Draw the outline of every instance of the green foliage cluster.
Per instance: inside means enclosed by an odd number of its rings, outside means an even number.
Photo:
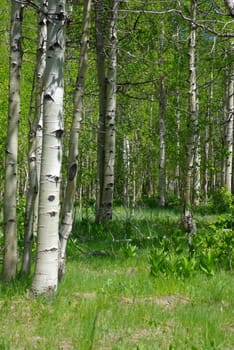
[[[229,191],[224,187],[223,187],[217,191],[214,192],[212,196],[212,202],[211,200],[212,208],[214,213],[223,213],[228,212],[230,213],[232,211],[234,203],[234,198],[230,191]]]
[[[164,237],[160,240],[158,245],[151,251],[149,260],[151,275],[155,277],[162,275],[167,277],[172,275],[179,278],[186,278],[190,277],[199,271],[206,274],[208,276],[213,276],[217,271],[222,269],[227,270],[233,270],[234,258],[234,235],[233,230],[234,224],[234,220],[231,214],[229,214],[220,216],[216,222],[212,224],[207,228],[199,230],[198,232],[193,238],[191,247],[185,245],[185,240],[181,239],[181,236],[173,237]]]

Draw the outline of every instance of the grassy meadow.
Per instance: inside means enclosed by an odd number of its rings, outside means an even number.
[[[211,349],[230,350],[234,349],[234,276],[231,266],[233,259],[232,251],[227,247],[229,236],[221,248],[228,257],[226,261],[220,253],[219,246],[213,244],[213,230],[230,230],[223,224],[215,224],[221,221],[216,214],[204,216],[197,213],[198,236],[202,236],[197,244],[200,259],[198,263],[190,263],[198,257],[187,258],[188,254],[185,237],[180,228],[179,221],[180,213],[174,210],[142,209],[125,211],[121,208],[116,208],[112,224],[94,225],[92,211],[86,211],[80,218],[78,214],[72,238],[69,243],[66,275],[60,283],[56,295],[51,297],[31,297],[29,292],[30,280],[17,280],[8,284],[0,283],[0,349],[19,350],[43,349],[78,350],[126,350],[130,349],[145,350],[207,350]],[[218,265],[217,256],[222,262]],[[205,248],[210,253],[205,255]],[[205,235],[210,237],[204,240]]]

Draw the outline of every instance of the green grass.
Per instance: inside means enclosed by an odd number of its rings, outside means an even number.
[[[132,215],[130,220],[128,215],[121,219],[122,212],[116,212],[113,224],[96,227],[92,220],[86,218],[75,225],[73,240],[69,243],[66,275],[59,285],[56,295],[49,298],[42,297],[32,298],[26,290],[31,285],[29,280],[19,281],[0,285],[0,349],[19,350],[24,349],[73,350],[129,350],[158,350],[207,350],[211,349],[230,350],[234,349],[234,277],[232,272],[220,270],[210,277],[199,272],[187,279],[179,279],[172,276],[160,276],[154,279],[150,274],[149,255],[155,240],[144,240],[145,236],[158,236],[179,232],[178,216],[174,213],[150,210],[145,212],[141,211]],[[111,254],[100,256],[87,253],[96,250],[102,250]],[[123,239],[132,238],[130,249]],[[206,222],[202,219],[200,226],[204,229]],[[122,238],[123,242],[113,242],[113,239]],[[207,218],[209,223],[215,218]]]

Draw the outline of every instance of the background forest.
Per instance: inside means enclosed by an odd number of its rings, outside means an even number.
[[[1,125],[0,160],[1,226],[0,231],[2,274],[0,308],[8,323],[15,322],[16,335],[7,327],[3,327],[0,345],[4,349],[203,349],[232,349],[234,344],[233,331],[233,274],[234,252],[233,217],[234,169],[233,140],[234,128],[233,1],[137,1],[132,0],[34,1],[0,1],[0,111]],[[31,319],[32,336],[21,327]],[[47,328],[56,336],[49,340]],[[127,318],[121,323],[123,313]]]

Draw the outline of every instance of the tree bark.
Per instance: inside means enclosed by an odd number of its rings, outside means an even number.
[[[104,173],[103,164],[105,155],[104,151],[105,139],[105,125],[106,103],[106,83],[105,62],[106,58],[105,53],[105,32],[107,24],[106,23],[106,17],[104,9],[104,0],[95,0],[95,24],[96,46],[96,52],[97,74],[99,89],[99,119],[98,123],[97,146],[97,167],[96,190],[96,222],[99,223],[101,219],[101,207],[103,190],[104,180]]]
[[[87,69],[88,61],[89,35],[91,12],[91,8],[92,0],[86,0],[84,4],[83,25],[83,32],[81,40],[81,44],[80,61],[74,97],[74,104],[73,117],[70,135],[68,162],[68,169],[67,184],[65,190],[64,202],[62,210],[62,217],[59,231],[60,243],[59,277],[63,276],[65,272],[65,265],[66,263],[65,258],[67,241],[71,233],[73,220],[73,208],[74,204],[76,187],[78,166],[78,148],[79,134],[83,112],[83,103],[85,84],[85,78]]]
[[[21,43],[22,39],[23,6],[14,0],[12,3],[11,16],[10,50],[9,96],[8,119],[8,130],[6,146],[5,170],[4,208],[3,212],[4,218],[4,247],[3,270],[3,279],[8,280],[15,278],[17,270],[17,219],[16,215],[17,197],[17,172],[18,150],[18,128],[20,116],[20,82],[22,59]]]
[[[117,26],[118,10],[119,0],[111,0],[112,6],[110,13],[110,17],[109,46],[110,48],[108,54],[108,67],[106,87],[106,104],[105,127],[104,166],[104,180],[102,192],[102,204],[101,202],[102,211],[101,220],[106,219],[112,219],[113,202],[114,182],[114,175],[115,153],[115,131],[116,101],[116,86],[117,64]]]
[[[228,191],[232,193],[232,179],[233,173],[232,175],[233,167],[233,133],[234,127],[233,129],[234,119],[234,73],[232,68],[231,66],[229,77],[227,95],[228,93],[228,103],[227,114],[225,120],[225,156],[225,185]],[[233,46],[234,44],[231,44],[231,49],[230,51],[232,55],[233,53]]]
[[[189,50],[189,106],[188,129],[188,138],[186,152],[186,169],[184,189],[183,210],[182,223],[190,238],[190,234],[194,233],[196,225],[193,218],[191,206],[192,202],[192,185],[194,166],[194,160],[196,151],[196,147],[195,142],[197,138],[196,135],[198,135],[198,122],[197,99],[197,78],[196,55],[196,27],[195,23],[196,19],[197,1],[195,0],[191,0],[191,15],[192,21],[190,25]]]
[[[29,173],[29,184],[27,192],[26,204],[25,221],[24,248],[22,260],[21,275],[29,275],[31,264],[31,255],[33,238],[37,235],[38,202],[41,157],[42,139],[43,98],[44,94],[43,87],[43,83],[46,61],[46,47],[47,33],[46,18],[43,12],[40,12],[39,15],[38,26],[39,24],[38,37],[37,59],[36,68],[36,78],[35,101],[35,112],[34,119],[30,121],[29,142],[29,155],[28,159]],[[46,8],[46,0],[41,0],[40,5],[42,9]]]
[[[47,47],[44,94],[43,117],[43,137],[40,187],[37,250],[36,267],[35,274],[32,286],[32,292],[36,294],[52,293],[56,291],[58,280],[58,252],[59,234],[60,192],[61,169],[62,153],[63,115],[64,76],[63,71],[65,46],[64,37],[65,11],[65,0],[56,1],[54,0],[48,0],[48,14],[47,21],[48,25],[47,32]]]
[[[101,18],[103,18],[103,1],[96,2],[96,34],[97,56],[97,66],[99,86],[99,122],[98,145],[98,164],[97,197],[96,220],[97,223],[107,219],[108,220],[112,218],[114,182],[115,145],[115,125],[116,103],[116,82],[117,60],[117,21],[119,0],[112,0],[109,15],[109,37],[107,49],[108,52],[107,75],[105,71],[104,37],[104,28],[102,24]]]
[[[166,152],[165,135],[165,131],[166,125],[165,127],[166,103],[166,98],[165,85],[164,78],[163,74],[160,78],[159,87],[159,130],[160,136],[159,134],[160,144],[160,149],[159,170],[159,204],[161,208],[165,207],[166,201]]]

